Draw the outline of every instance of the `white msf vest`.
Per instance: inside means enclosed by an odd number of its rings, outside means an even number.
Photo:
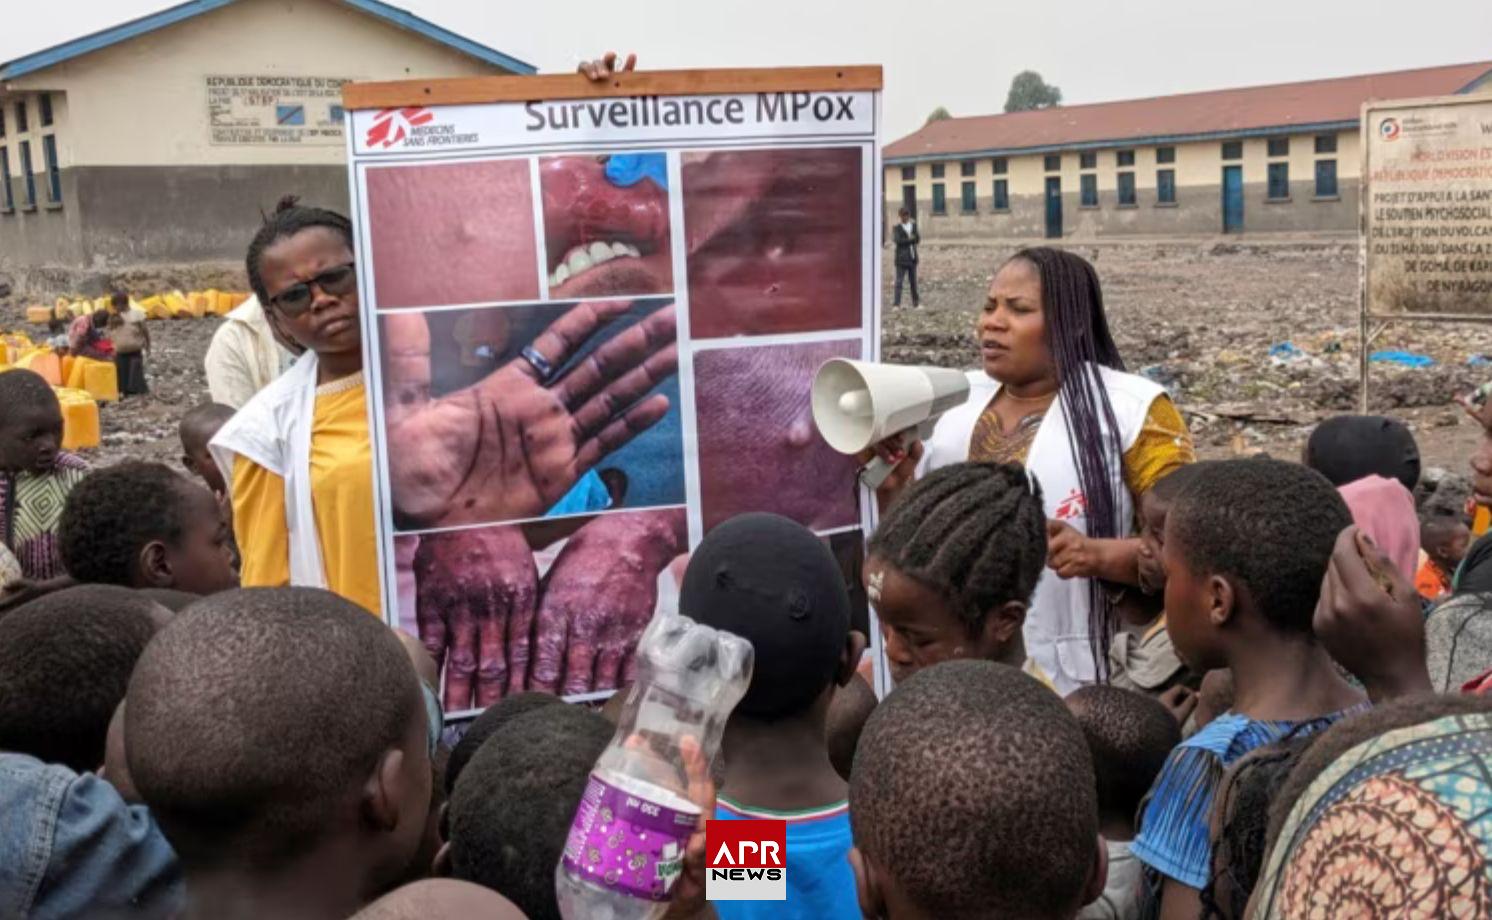
[[[231,494],[236,454],[240,455],[282,478],[289,547],[290,584],[297,586],[323,588],[327,587],[313,507],[310,482],[310,444],[318,384],[318,363],[316,353],[308,350],[285,372],[260,391],[219,430],[208,446]]]
[[[1088,579],[1065,580],[1044,567],[1024,626],[1026,651],[1052,679],[1058,691],[1064,695],[1096,679],[1097,671],[1090,642]],[[1087,534],[1087,507],[1068,440],[1068,425],[1060,398],[1048,409],[1031,445],[1025,466],[1042,487],[1045,514]],[[968,460],[971,440],[979,418],[998,393],[1001,385],[980,370],[969,372],[971,388],[967,403],[942,415],[926,444],[918,474]],[[1126,452],[1138,439],[1153,401],[1165,391],[1161,386],[1145,378],[1100,367],[1100,375],[1119,427],[1119,442]],[[1119,521],[1133,521],[1134,497],[1122,486],[1117,491]],[[1123,456],[1109,456],[1108,467],[1118,475]],[[1107,421],[1099,420],[1107,435]]]

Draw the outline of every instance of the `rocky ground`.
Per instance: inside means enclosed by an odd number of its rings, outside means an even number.
[[[1297,456],[1308,431],[1321,418],[1356,408],[1358,269],[1355,240],[1322,240],[1133,242],[1074,246],[1096,265],[1103,282],[1111,323],[1127,365],[1167,385],[1188,414],[1202,454],[1210,457],[1265,451],[1278,456]],[[1450,404],[1450,397],[1492,379],[1492,364],[1476,367],[1478,355],[1492,355],[1492,328],[1403,324],[1389,329],[1374,347],[1424,354],[1436,362],[1428,368],[1373,365],[1373,408],[1404,418],[1415,430],[1428,464],[1462,470],[1480,432]],[[1011,251],[1010,247],[970,244],[926,244],[922,250],[923,309],[885,309],[883,349],[885,360],[962,367],[974,362],[971,327],[993,270]],[[102,407],[103,445],[93,459],[105,463],[127,456],[173,461],[180,454],[174,426],[183,411],[207,397],[201,359],[219,319],[152,323],[156,349],[148,363],[153,395]],[[0,330],[20,327],[25,303],[48,302],[58,294],[102,294],[103,285],[121,283],[144,293],[170,287],[244,289],[241,270],[231,266],[141,269],[95,280],[99,290],[49,290],[44,277],[0,300]],[[890,303],[891,267],[887,251],[885,303]]]

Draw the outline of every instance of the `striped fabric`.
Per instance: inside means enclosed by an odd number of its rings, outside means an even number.
[[[64,575],[56,531],[67,496],[89,471],[88,465],[75,455],[59,451],[53,470],[43,475],[28,470],[18,474],[0,473],[0,537],[19,562],[25,577],[39,581]]]
[[[1131,846],[1132,853],[1154,872],[1200,890],[1206,886],[1210,870],[1209,820],[1216,790],[1227,767],[1250,751],[1286,737],[1320,732],[1338,720],[1367,707],[1363,705],[1306,721],[1278,721],[1256,720],[1231,712],[1219,717],[1174,749],[1152,788],[1143,813],[1139,832]]]

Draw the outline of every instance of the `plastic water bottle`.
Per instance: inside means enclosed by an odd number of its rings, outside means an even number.
[[[658,615],[649,625],[636,648],[637,676],[611,742],[596,763],[579,806],[555,877],[560,912],[566,920],[652,920],[665,913],[674,883],[678,880],[688,839],[697,826],[701,808],[691,801],[679,742],[691,736],[699,745],[706,764],[715,756],[726,719],[749,685],[754,656],[749,641],[675,615]]]

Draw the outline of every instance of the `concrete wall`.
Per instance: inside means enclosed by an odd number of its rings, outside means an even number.
[[[240,258],[265,211],[283,194],[298,194],[310,202],[346,209],[345,144],[213,144],[209,127],[207,76],[285,76],[384,80],[493,74],[497,68],[330,0],[241,0],[226,7],[14,80],[0,94],[7,129],[0,145],[5,151],[18,207],[14,213],[0,213],[0,266],[85,265],[98,268],[128,262]],[[64,192],[61,206],[46,207],[43,135],[55,136]],[[30,141],[38,192],[38,210],[25,211],[18,142]],[[44,92],[53,103],[54,125],[40,126],[38,98]],[[13,112],[18,101],[28,106],[29,131],[19,133]],[[308,124],[319,115],[307,106]]]
[[[251,165],[159,167],[93,166],[69,170],[79,199],[86,204],[82,241],[87,263],[98,266],[160,261],[241,260],[261,221],[261,214],[271,212],[280,196],[293,193],[308,202],[346,212],[348,207],[347,173],[343,166]]]
[[[1316,155],[1314,134],[1290,135],[1288,155],[1270,158],[1266,138],[1244,138],[1242,160],[1223,161],[1221,140],[1176,144],[1174,163],[1158,163],[1154,146],[1118,147],[1093,151],[1097,161],[1094,168],[1082,169],[1079,151],[1062,151],[1060,171],[1046,172],[1043,153],[1006,157],[1006,174],[995,174],[993,157],[973,158],[973,177],[963,176],[961,160],[945,161],[942,180],[933,179],[933,163],[916,163],[912,181],[903,180],[902,165],[887,165],[885,176],[887,224],[895,221],[906,184],[916,187],[920,225],[924,238],[1040,237],[1045,231],[1044,187],[1048,176],[1059,176],[1062,184],[1064,237],[1080,238],[1127,234],[1170,235],[1214,234],[1222,232],[1221,179],[1224,165],[1242,165],[1245,187],[1244,232],[1354,231],[1358,224],[1357,178],[1360,170],[1358,133],[1346,130],[1337,134],[1337,153]],[[1339,198],[1323,201],[1314,198],[1315,162],[1333,158],[1337,163]],[[1292,195],[1286,202],[1267,201],[1267,180],[1269,163],[1289,163]],[[1157,172],[1160,168],[1175,170],[1176,205],[1164,204],[1157,201]],[[1134,172],[1137,204],[1125,207],[1118,204],[1118,173]],[[1081,175],[1096,176],[1099,204],[1092,208],[1081,206]],[[993,182],[1004,178],[1008,183],[1010,206],[1008,214],[993,211]],[[932,213],[932,188],[940,181],[945,188],[947,215]],[[962,182],[975,182],[976,211],[962,213]],[[1118,167],[1116,151],[1134,150],[1134,167]]]

